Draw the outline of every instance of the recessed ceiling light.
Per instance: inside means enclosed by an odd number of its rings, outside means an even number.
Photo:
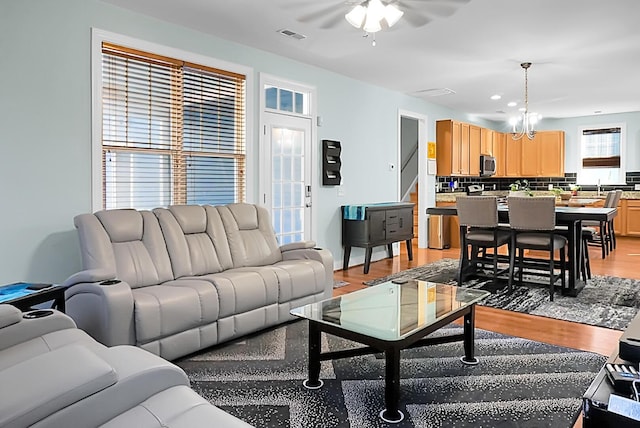
[[[518,109],[519,111],[524,112],[526,109],[523,107],[522,107]]]
[[[510,102],[507,104],[509,108],[510,107],[514,107],[518,104],[517,103],[513,101],[511,102]]]
[[[497,94],[490,96],[491,100],[499,100],[501,99],[501,95]]]

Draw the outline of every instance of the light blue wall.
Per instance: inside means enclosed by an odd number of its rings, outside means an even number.
[[[626,172],[635,172],[640,171],[640,112],[632,112],[628,113],[589,116],[561,119],[553,119],[543,120],[539,129],[556,130],[565,130],[565,172],[577,172],[579,158],[579,128],[586,126],[596,126],[621,123],[626,123],[626,148],[625,161]]]
[[[74,215],[91,211],[91,108],[90,37],[92,27],[224,60],[253,68],[257,86],[259,71],[316,86],[318,95],[318,112],[325,122],[318,130],[318,139],[337,139],[343,143],[343,169],[345,197],[338,197],[335,187],[319,187],[315,201],[318,244],[331,250],[337,260],[342,258],[339,206],[344,204],[396,200],[397,176],[388,171],[388,162],[397,162],[397,116],[400,109],[427,115],[429,140],[434,140],[434,120],[446,118],[474,121],[465,115],[435,106],[422,100],[363,83],[340,75],[143,16],[93,0],[2,0],[0,4],[0,126],[2,150],[0,174],[2,209],[0,213],[0,283],[19,281],[60,282],[82,267],[73,220]],[[256,106],[256,122],[251,149],[255,152],[258,139]],[[428,203],[433,204],[435,195],[430,191]],[[362,252],[356,248],[352,257],[361,256]],[[433,189],[433,180],[424,183]]]

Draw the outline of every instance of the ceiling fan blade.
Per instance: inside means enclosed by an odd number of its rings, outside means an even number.
[[[336,4],[326,7],[314,12],[309,13],[298,18],[297,17],[297,21],[305,23],[317,20],[331,14],[341,10],[344,8],[344,4],[341,2]]]
[[[414,11],[410,10],[406,10],[404,15],[402,19],[406,20],[411,26],[416,27],[420,27],[425,25],[432,21],[431,19]]]
[[[345,11],[340,11],[333,16],[325,20],[320,27],[322,29],[329,29],[333,28],[341,22],[346,20],[344,16],[345,15]]]

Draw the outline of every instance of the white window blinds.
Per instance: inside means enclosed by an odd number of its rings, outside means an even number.
[[[102,163],[103,205],[105,209],[126,208],[148,209],[175,204],[224,204],[245,201],[245,76],[110,44],[102,43]]]

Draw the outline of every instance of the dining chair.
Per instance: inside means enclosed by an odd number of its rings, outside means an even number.
[[[591,234],[592,237],[588,244],[598,246],[601,248],[601,255],[603,260],[614,247],[615,236],[613,230],[613,220],[609,221],[591,221],[587,220],[582,222],[583,229],[588,230]],[[617,207],[619,200],[617,190],[612,190],[607,193],[603,206],[608,208]],[[618,190],[621,198],[622,191]]]
[[[498,253],[498,248],[510,244],[510,232],[498,226],[498,208],[497,196],[461,196],[456,198],[456,208],[461,230],[460,240],[461,244],[460,260],[458,274],[458,285],[460,286],[468,273],[478,274],[477,268],[479,264],[484,271],[489,267],[491,272],[488,276],[492,278],[494,285],[500,272],[498,267],[500,259]],[[492,248],[492,252],[486,252]]]
[[[547,270],[549,277],[549,290],[550,300],[553,301],[556,280],[561,279],[561,287],[565,288],[566,260],[565,248],[567,244],[567,238],[555,232],[555,197],[508,197],[509,222],[511,230],[511,246],[508,287],[509,291],[513,291],[513,281],[516,266],[518,270],[518,283],[522,284],[524,269],[538,271]],[[537,250],[546,251],[549,256],[543,259],[524,258],[524,250]],[[556,276],[555,271],[556,264],[554,258],[554,254],[557,249],[560,254],[560,274]]]

